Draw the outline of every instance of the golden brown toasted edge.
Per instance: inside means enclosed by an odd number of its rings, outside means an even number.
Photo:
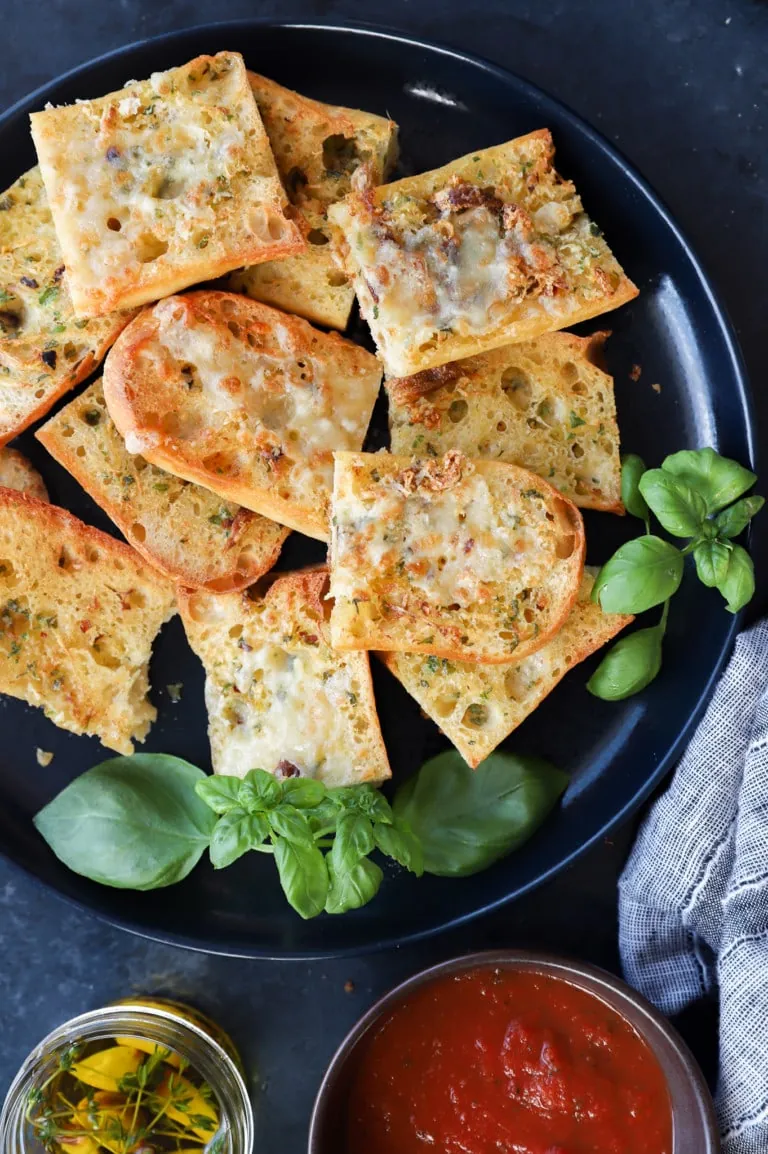
[[[453,361],[403,377],[387,377],[384,382],[390,405],[390,433],[392,429],[392,406],[407,408],[437,390],[466,378],[482,377],[489,359],[503,354],[506,348],[516,348],[525,341],[511,346],[506,346],[457,361]],[[563,348],[568,347],[575,361],[584,361],[609,378],[612,402],[615,408],[614,381],[607,369],[604,347],[612,331],[604,330],[583,336],[560,330],[540,335],[527,345],[531,346],[556,339]],[[581,507],[621,515],[626,513],[621,499],[596,498],[590,495],[589,502],[584,501]],[[619,433],[618,424],[614,416],[617,438]]]
[[[8,447],[0,448],[0,487],[8,488],[23,492],[44,502],[49,502],[48,491],[42,477],[36,468],[17,450]]]
[[[594,631],[590,637],[571,651],[571,662],[567,665],[563,664],[560,674],[556,678],[548,680],[544,686],[530,697],[522,717],[511,725],[501,736],[482,745],[477,752],[456,733],[452,735],[442,726],[438,717],[426,709],[426,696],[411,694],[441,731],[445,734],[471,768],[475,769],[538,708],[569,672],[603,647],[635,620],[633,615],[603,613],[599,631]],[[412,693],[399,673],[399,659],[410,656],[406,654],[378,652],[377,656],[409,693]],[[503,673],[507,667],[513,669],[525,664],[526,658],[521,662],[512,662],[505,666],[495,666],[489,674]],[[585,580],[591,592],[593,577],[585,571]],[[578,604],[583,598],[579,595],[571,613],[578,613]],[[557,634],[549,640],[548,644],[554,643],[557,639]],[[456,662],[459,669],[468,663]]]
[[[142,270],[135,276],[105,275],[98,286],[81,285],[74,266],[70,270],[70,293],[76,315],[82,317],[102,316],[116,310],[133,309],[204,281],[214,280],[244,265],[253,265],[304,251],[306,243],[300,229],[284,214],[287,204],[267,135],[247,77],[241,53],[225,51],[212,56],[202,55],[160,75],[187,73],[207,68],[225,58],[231,58],[242,77],[242,106],[237,106],[243,118],[247,146],[269,169],[283,203],[279,205],[282,216],[281,236],[274,236],[269,244],[253,229],[241,228],[239,248],[234,252],[234,236],[229,237],[229,246],[217,256],[214,250],[220,248],[215,228],[207,235],[205,244],[198,242],[192,254],[185,252],[182,259],[174,252],[166,261],[165,253],[142,264]],[[48,148],[52,140],[55,144],[66,138],[68,121],[77,119],[79,102],[35,112],[30,115],[31,133],[63,249],[73,241],[62,237],[59,197],[53,194],[55,152]],[[98,107],[136,96],[137,82],[130,82],[126,87],[82,103]],[[169,93],[157,93],[158,100],[174,93],[173,83]],[[139,88],[152,82],[151,77],[137,83]],[[75,266],[74,254],[70,251],[68,264]],[[271,207],[277,206],[270,196]]]
[[[573,532],[573,547],[566,558],[570,563],[571,591],[562,601],[559,614],[554,617],[547,629],[520,643],[516,650],[516,663],[541,649],[562,627],[578,597],[585,564],[586,538],[584,523],[581,513],[569,498],[553,487],[547,480],[520,467],[504,463],[501,468],[535,478],[537,489],[544,491],[551,501],[562,507],[562,513]],[[510,664],[508,656],[476,656],[455,645],[449,646],[438,643],[420,644],[409,642],[400,646],[391,645],[393,651],[430,655],[471,664],[494,666]],[[340,639],[336,633],[334,648],[341,652],[360,650],[378,651],[378,645]],[[472,464],[477,471],[492,476],[497,473],[500,463],[473,458]],[[336,452],[334,456],[337,461],[360,456],[356,453]],[[397,458],[401,461],[409,462],[409,458]]]
[[[151,535],[139,536],[134,529],[136,519],[131,505],[128,514],[120,504],[110,499],[98,476],[89,470],[77,452],[77,442],[59,433],[59,419],[92,391],[88,390],[81,397],[72,402],[36,432],[35,436],[51,455],[82,487],[107,514],[129,543],[148,563],[174,583],[194,588],[205,588],[215,592],[234,592],[247,588],[272,569],[278,559],[289,530],[270,523],[248,510],[239,510],[233,523],[233,533],[238,518],[246,518],[251,524],[246,527],[258,530],[257,521],[264,520],[266,531],[273,531],[273,541],[270,547],[250,552],[252,560],[249,568],[241,570],[237,567],[238,552],[233,550],[230,571],[217,577],[203,578],[194,574],[191,564],[184,568],[177,568],[168,564],[162,549],[153,549]],[[129,465],[123,467],[130,476],[136,475]],[[0,452],[0,478],[2,474],[2,457]],[[238,550],[245,543],[239,539]]]
[[[124,440],[141,445],[141,455],[167,472],[215,492],[221,496],[282,525],[318,540],[328,543],[330,528],[322,509],[313,514],[297,501],[276,498],[271,490],[221,476],[205,468],[157,425],[158,391],[151,392],[135,379],[134,366],[142,346],[153,339],[157,330],[153,307],[149,306],[140,313],[123,332],[110,351],[104,366],[104,392],[109,414]],[[363,348],[335,333],[321,333],[302,318],[281,312],[259,301],[220,290],[200,290],[184,294],[185,301],[200,302],[213,308],[223,300],[234,302],[244,315],[239,318],[244,326],[257,314],[268,323],[270,319],[279,317],[281,324],[296,328],[308,329],[328,342],[336,343],[348,353],[356,350],[362,363],[376,364],[375,358]],[[154,420],[150,428],[143,421],[144,415],[152,415]],[[229,314],[222,322],[233,318]]]

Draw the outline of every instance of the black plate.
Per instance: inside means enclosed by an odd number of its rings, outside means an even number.
[[[741,360],[729,324],[693,252],[653,192],[605,140],[562,106],[527,83],[481,60],[430,44],[371,29],[238,23],[184,31],[120,50],[72,72],[16,105],[0,121],[1,188],[34,162],[26,114],[45,105],[101,95],[128,81],[220,49],[241,50],[249,66],[320,99],[390,114],[402,125],[403,171],[427,170],[463,154],[547,125],[554,132],[558,166],[577,186],[625,268],[641,289],[640,299],[598,322],[615,332],[608,347],[625,447],[658,464],[667,451],[710,444],[745,463],[752,460],[752,422]],[[98,887],[69,872],[54,859],[31,825],[31,816],[72,777],[106,756],[97,740],[75,738],[56,729],[38,712],[10,699],[0,699],[0,847],[6,856],[60,894],[117,925],[154,938],[215,952],[248,956],[303,957],[358,952],[423,936],[476,916],[541,883],[631,813],[672,764],[705,702],[732,642],[735,626],[716,591],[704,589],[689,572],[672,610],[663,673],[643,695],[613,706],[588,697],[584,686],[595,659],[573,673],[511,739],[513,749],[547,756],[573,775],[563,805],[528,846],[483,874],[465,880],[416,879],[391,872],[374,902],[355,914],[303,922],[286,906],[271,865],[257,854],[216,875],[206,865],[176,888],[142,896]],[[202,699],[203,674],[176,620],[163,632],[151,670],[160,715],[146,748],[175,753],[205,766],[210,762]],[[446,743],[395,681],[377,669],[376,687],[396,780],[401,780]],[[19,443],[42,469],[54,500],[103,529],[111,529],[104,516],[27,433]],[[595,513],[588,518],[589,559],[598,563],[638,525]],[[318,558],[318,546],[293,535],[282,567]],[[44,770],[35,762],[35,747],[55,751],[55,761]],[[184,682],[182,703],[172,705],[164,686]],[[629,379],[634,363],[643,366],[639,382]]]

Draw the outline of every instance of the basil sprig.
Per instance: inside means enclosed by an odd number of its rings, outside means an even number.
[[[637,614],[659,605],[664,607],[660,623],[622,638],[608,653],[586,686],[595,696],[608,700],[620,700],[644,689],[659,673],[670,598],[678,591],[683,575],[685,555],[692,554],[697,574],[704,585],[720,590],[729,612],[736,613],[750,601],[755,591],[754,567],[747,551],[734,541],[764,504],[762,496],[742,496],[757,480],[755,474],[710,448],[677,452],[666,458],[659,469],[648,469],[637,455],[628,456],[622,463],[622,498],[627,511],[645,522],[646,534],[621,546],[600,571],[591,595],[607,613]],[[651,513],[670,536],[689,539],[683,549],[650,532]]]
[[[566,786],[567,776],[541,760],[494,753],[474,773],[454,750],[433,759],[399,789],[392,807],[381,792],[367,784],[332,789],[307,777],[279,780],[258,768],[243,777],[207,776],[195,766],[172,756],[147,754],[113,758],[82,774],[36,815],[35,824],[55,854],[73,871],[105,885],[142,891],[164,887],[186,878],[207,849],[213,866],[222,870],[250,851],[272,854],[287,901],[304,918],[341,913],[363,906],[376,896],[385,874],[371,855],[377,852],[418,876],[425,871],[446,876],[476,873],[524,842],[539,826]]]

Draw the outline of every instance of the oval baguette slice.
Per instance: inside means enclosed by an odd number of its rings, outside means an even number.
[[[42,501],[49,501],[47,489],[41,475],[20,452],[8,447],[0,448],[0,487],[12,489],[25,493]]]
[[[36,435],[53,457],[76,479],[119,528],[131,545],[159,570],[177,583],[223,591],[246,588],[274,566],[289,531],[285,527],[222,499],[209,490],[169,474],[140,457],[129,454],[107,410],[101,381],[97,381],[45,423]]]
[[[382,378],[377,358],[338,335],[320,332],[304,321],[237,294],[203,290],[169,298],[146,310],[125,330],[105,365],[104,390],[109,413],[130,450],[164,469],[309,536],[328,540],[334,450],[361,448]]]
[[[536,475],[512,465],[470,459],[454,449],[440,459],[416,460],[386,454],[336,453],[331,552],[332,642],[338,648],[415,652],[466,661],[496,664],[521,659],[544,645],[563,624],[577,595],[583,571],[585,541],[582,517],[573,504]]]
[[[392,453],[438,456],[455,447],[471,457],[508,461],[541,475],[579,507],[622,513],[618,423],[616,419],[613,378],[598,365],[607,333],[597,333],[587,338],[561,332],[542,335],[532,341],[508,346],[407,377],[387,380]]]
[[[127,545],[83,523],[64,510],[9,489],[0,489],[0,691],[42,708],[54,724],[73,733],[99,736],[104,745],[123,754],[132,754],[134,740],[143,741],[157,714],[148,697],[148,671],[153,641],[161,626],[175,614],[174,587]]]
[[[179,606],[189,642],[205,666],[210,741],[215,772],[244,777],[252,767],[279,775],[315,777],[332,787],[368,782],[377,784],[391,776],[380,728],[373,694],[368,653],[340,654],[330,647],[324,597],[329,578],[326,567],[280,575],[264,594],[256,588],[245,594],[216,594],[179,590]]]
[[[406,653],[392,653],[379,655],[393,674],[454,745],[470,767],[475,768],[533,712],[572,668],[603,646],[632,621],[632,615],[607,614],[590,599],[595,574],[585,571],[577,600],[560,631],[535,653],[515,664],[490,666]]]

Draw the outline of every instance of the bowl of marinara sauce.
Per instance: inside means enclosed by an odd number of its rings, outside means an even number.
[[[358,1022],[335,1054],[317,1095],[310,1128],[308,1154],[716,1154],[720,1149],[712,1101],[699,1067],[674,1028],[637,993],[607,972],[574,961],[516,951],[476,954],[443,963],[412,977],[385,996]]]

